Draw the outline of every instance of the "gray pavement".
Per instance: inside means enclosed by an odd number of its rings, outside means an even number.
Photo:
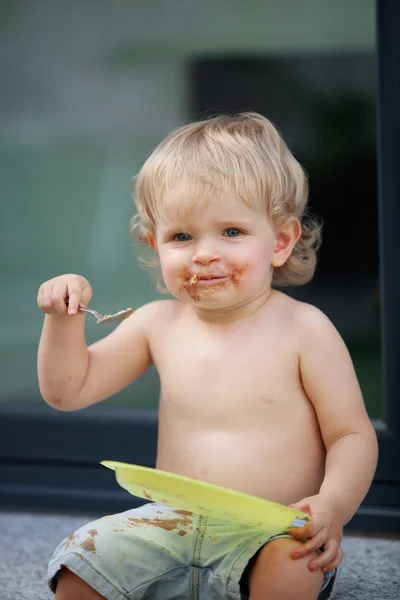
[[[83,524],[93,520],[93,516],[67,516],[19,513],[0,513],[0,600],[49,600],[54,598],[47,588],[46,579],[46,567],[51,554],[59,542]],[[334,597],[338,600],[400,600],[400,540],[371,538],[358,536],[352,537],[346,536],[343,542],[345,560],[341,567]]]

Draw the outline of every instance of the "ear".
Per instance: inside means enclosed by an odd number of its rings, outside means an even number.
[[[276,232],[274,250],[272,260],[272,267],[281,267],[289,258],[296,243],[301,235],[301,226],[299,221],[297,218],[293,217],[286,221],[282,227]]]
[[[155,251],[157,251],[157,247],[156,242],[154,236],[150,233],[148,231],[146,238],[147,236],[147,241],[150,247]]]

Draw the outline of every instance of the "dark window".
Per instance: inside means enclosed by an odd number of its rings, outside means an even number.
[[[376,58],[374,53],[306,54],[299,53],[281,56],[211,57],[195,59],[190,66],[192,118],[223,112],[233,113],[251,110],[259,112],[268,118],[278,127],[289,146],[309,174],[311,211],[323,221],[323,242],[315,279],[303,288],[286,290],[294,296],[317,305],[332,319],[344,338],[352,355],[369,413],[374,418],[382,415],[379,290],[378,209],[376,138],[376,109],[377,99]]]

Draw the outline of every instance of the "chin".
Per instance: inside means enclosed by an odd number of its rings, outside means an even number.
[[[232,294],[221,292],[219,292],[212,295],[200,294],[198,299],[191,299],[191,304],[196,307],[203,309],[229,309],[234,307],[241,302],[241,299],[237,293],[233,298]]]

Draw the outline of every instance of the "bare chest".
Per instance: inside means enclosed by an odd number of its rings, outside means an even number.
[[[264,419],[266,410],[278,412],[294,400],[294,396],[301,394],[298,370],[298,361],[294,347],[286,340],[284,345],[272,332],[254,332],[254,335],[217,337],[207,336],[203,334],[189,336],[187,332],[178,331],[170,336],[167,343],[160,339],[155,350],[155,360],[161,383],[161,407],[191,417],[195,410],[197,420],[203,416],[210,422],[211,414],[213,419],[233,419],[237,421],[250,418],[257,420],[261,415]]]

